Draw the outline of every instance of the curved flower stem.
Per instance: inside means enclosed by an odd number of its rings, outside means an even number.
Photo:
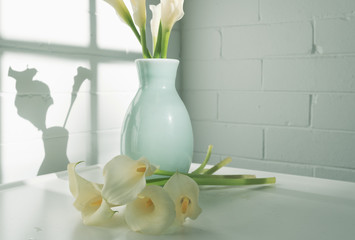
[[[212,151],[213,146],[211,145],[209,145],[208,148],[207,153],[205,159],[202,163],[197,169],[192,172],[192,174],[198,174],[203,172],[204,168],[208,162],[210,158]]]
[[[151,58],[151,56],[147,47],[146,40],[146,34],[145,29],[143,26],[140,30],[141,36],[141,42],[140,42],[142,47],[143,57],[146,58]]]
[[[141,42],[141,37],[133,21],[133,20],[130,15],[129,15],[125,21],[127,24],[132,30],[136,37],[139,42],[140,44]]]
[[[210,175],[217,171],[218,170],[231,162],[233,160],[229,157],[226,158],[220,162],[215,165],[211,168],[203,172],[203,174]]]

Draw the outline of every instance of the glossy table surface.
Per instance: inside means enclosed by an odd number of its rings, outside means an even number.
[[[194,221],[187,221],[182,231],[168,236],[164,235],[154,236],[140,234],[130,231],[123,221],[121,225],[114,228],[90,227],[82,224],[80,214],[72,205],[74,200],[69,191],[66,172],[41,176],[21,182],[0,185],[0,240],[7,240],[84,240],[97,239],[101,240],[110,239],[200,239],[239,239],[244,240],[253,239],[272,240],[315,239],[328,240],[341,239],[355,239],[355,183],[337,181],[233,168],[224,168],[219,174],[255,174],[259,177],[267,177],[274,176],[278,179],[275,185],[244,186],[234,187],[221,187],[207,186],[201,187],[200,198],[200,205],[203,211],[199,218]],[[79,174],[89,179],[100,181],[102,166],[91,166],[78,169]]]

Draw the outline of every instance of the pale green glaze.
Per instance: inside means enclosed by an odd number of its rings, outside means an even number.
[[[138,159],[143,156],[147,158],[151,163],[157,165],[163,170],[186,172],[188,171],[192,160],[193,150],[193,136],[191,122],[187,111],[175,88],[175,79],[179,61],[172,59],[138,59],[136,62],[140,83],[139,89],[129,107],[125,118],[121,136],[121,153],[127,155],[133,159]]]

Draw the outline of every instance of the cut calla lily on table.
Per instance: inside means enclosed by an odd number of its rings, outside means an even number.
[[[175,206],[173,201],[168,194],[164,189],[158,186],[146,186],[143,190],[137,197],[134,201],[128,204],[125,211],[125,220],[132,230],[144,233],[151,234],[158,234],[169,228],[175,220],[176,213],[175,212]]]
[[[99,225],[105,222],[110,219],[115,213],[110,207],[107,203],[102,197],[101,192],[103,185],[91,182],[83,178],[76,173],[75,168],[78,163],[69,163],[68,167],[69,187],[71,192],[75,199],[74,205],[76,209],[80,211],[82,215],[83,222],[87,225]]]
[[[145,177],[150,176],[153,174],[156,168],[149,164],[148,160],[144,158],[135,161],[126,156],[121,155],[114,158],[106,164],[103,170],[105,181],[102,191],[102,195],[105,200],[109,203],[113,205],[118,206],[124,205],[131,201],[135,199],[139,193],[143,190],[146,184]]]
[[[68,163],[69,187],[71,192],[75,199],[74,205],[82,214],[83,223],[87,225],[104,225],[110,221],[116,212],[112,209],[118,206],[127,205],[124,213],[124,217],[128,226],[135,231],[147,234],[157,234],[174,231],[185,222],[187,217],[195,221],[202,211],[199,205],[199,185],[241,185],[264,184],[272,184],[276,182],[275,177],[265,178],[258,178],[254,175],[213,175],[216,171],[232,161],[230,158],[226,158],[212,167],[207,169],[206,167],[211,155],[212,146],[209,146],[206,157],[202,164],[195,170],[190,173],[168,172],[151,165],[146,158],[135,160],[123,155],[117,156],[110,161],[103,168],[104,184],[94,183],[89,181],[78,175],[75,168],[78,163]],[[162,178],[145,178],[153,175],[162,175]]]

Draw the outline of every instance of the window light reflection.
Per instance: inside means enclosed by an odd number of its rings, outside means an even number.
[[[24,41],[33,41],[60,44],[67,44],[83,46],[87,46],[89,43],[90,30],[89,2],[88,0],[63,0],[59,1],[37,0],[0,0],[0,22],[1,36],[5,39]]]

